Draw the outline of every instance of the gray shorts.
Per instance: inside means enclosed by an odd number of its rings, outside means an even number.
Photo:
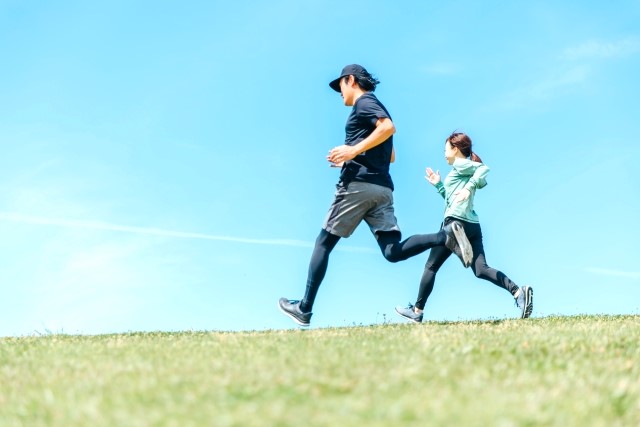
[[[360,223],[364,219],[374,234],[379,231],[396,231],[400,232],[394,212],[393,203],[393,194],[390,188],[370,183],[353,181],[345,188],[339,185],[335,194],[334,200],[325,219],[323,227],[329,233],[342,237],[349,237]]]

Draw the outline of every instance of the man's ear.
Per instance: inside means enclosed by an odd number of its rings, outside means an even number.
[[[355,78],[354,75],[350,75],[348,76],[348,80],[347,82],[349,86],[353,86],[355,82]]]

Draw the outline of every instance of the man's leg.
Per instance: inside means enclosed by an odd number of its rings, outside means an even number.
[[[309,326],[316,294],[324,278],[327,269],[329,256],[340,238],[349,236],[361,221],[367,210],[365,201],[367,197],[366,186],[364,189],[356,185],[351,188],[338,185],[334,200],[328,212],[322,229],[316,240],[309,267],[305,296],[302,300],[290,300],[286,298],[280,298],[278,305],[281,311],[301,326]]]
[[[329,255],[341,237],[330,233],[322,229],[317,239],[312,255],[309,266],[309,270],[305,295],[302,301],[280,298],[278,305],[281,311],[295,322],[302,326],[309,326],[311,317],[313,304],[318,290],[327,270]]]
[[[454,230],[450,227],[443,227],[437,233],[416,235],[410,237],[400,243],[401,235],[394,212],[392,191],[384,187],[377,187],[378,194],[376,208],[367,212],[364,218],[377,240],[377,242],[385,259],[391,262],[396,262],[404,260],[419,254],[433,247],[445,245],[449,241],[453,242],[452,247],[457,248],[457,241],[458,237],[454,235]]]
[[[419,254],[435,246],[441,246],[445,244],[446,238],[446,233],[441,229],[438,233],[418,235],[411,236],[400,243],[401,234],[397,231],[380,231],[376,233],[377,242],[385,259],[391,262],[396,262],[404,260]]]
[[[327,270],[329,257],[330,254],[340,239],[340,236],[332,234],[322,229],[316,240],[315,246],[310,261],[307,281],[305,295],[301,301],[300,310],[306,313],[311,312],[316,296],[318,290]]]

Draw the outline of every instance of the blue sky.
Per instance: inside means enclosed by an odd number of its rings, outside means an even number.
[[[446,173],[443,141],[452,130],[461,130],[473,137],[475,150],[491,168],[487,186],[475,196],[489,264],[507,273],[516,283],[534,286],[534,316],[640,312],[639,218],[640,98],[640,1],[606,3],[591,1],[472,2],[371,1],[167,2],[135,1],[83,2],[29,2],[0,0],[0,142],[0,336],[56,332],[88,334],[156,330],[258,330],[296,327],[275,308],[278,297],[302,297],[311,249],[331,201],[338,174],[324,159],[328,150],[344,141],[344,125],[349,109],[327,85],[347,63],[361,63],[381,81],[376,93],[395,119],[397,161],[392,166],[396,215],[405,236],[436,231],[442,219],[443,201],[423,178],[426,165]],[[399,321],[392,308],[414,301],[427,253],[398,264],[386,263],[365,224],[338,244],[314,307],[313,327],[344,326]],[[477,278],[452,258],[441,270],[425,313],[425,320],[509,318],[518,314],[508,293]]]

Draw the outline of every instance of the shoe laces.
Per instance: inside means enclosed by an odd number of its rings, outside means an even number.
[[[523,294],[524,290],[520,290],[520,295],[519,293],[517,297],[514,296],[514,305],[518,308],[523,308],[522,305],[524,305],[524,296]],[[522,300],[523,304],[519,304],[519,300]]]
[[[301,304],[301,300],[289,300],[290,304],[295,305],[300,314],[307,315],[312,314],[312,312],[308,311],[307,312],[303,311],[302,312]]]
[[[415,306],[411,303],[409,303],[406,308],[406,309],[411,311],[411,312],[414,316],[418,317],[422,316],[422,313],[417,313],[415,310]]]

